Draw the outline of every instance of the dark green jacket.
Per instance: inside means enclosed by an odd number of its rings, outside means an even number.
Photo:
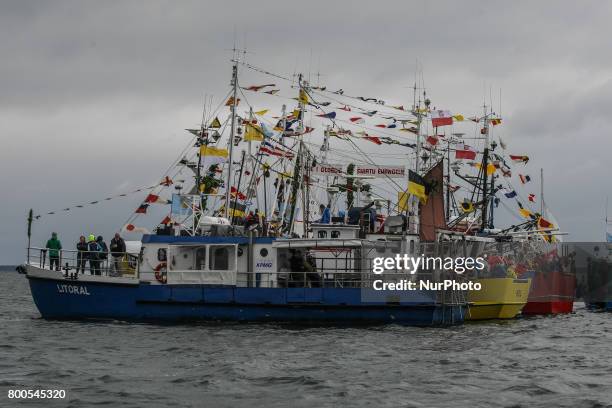
[[[59,250],[62,250],[61,242],[57,239],[52,238],[47,241],[46,248],[49,249],[49,257],[59,257]]]

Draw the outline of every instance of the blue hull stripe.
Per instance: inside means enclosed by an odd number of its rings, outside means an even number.
[[[415,302],[385,303],[362,303],[361,290],[353,288],[242,288],[218,286],[123,284],[103,282],[86,282],[28,276],[29,283],[35,303],[44,318],[63,319],[88,319],[95,318],[133,320],[163,320],[174,321],[197,320],[266,321],[313,322],[391,322],[420,326],[459,324],[463,322],[464,306],[437,305],[433,302],[423,302],[422,294],[415,296]]]

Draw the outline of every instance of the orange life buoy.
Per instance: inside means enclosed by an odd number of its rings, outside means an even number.
[[[155,274],[155,277],[157,281],[164,284],[167,283],[167,276],[166,274],[167,270],[167,266],[166,262],[160,262],[162,263],[158,264],[154,270]]]

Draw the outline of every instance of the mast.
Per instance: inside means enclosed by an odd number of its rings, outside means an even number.
[[[236,112],[237,100],[238,63],[238,61],[235,57],[233,60],[234,64],[232,70],[232,76],[231,85],[233,88],[233,103],[231,107],[231,123],[229,147],[228,170],[226,185],[225,210],[225,216],[229,219],[230,193],[232,185],[232,171],[233,149],[235,133]]]
[[[540,171],[540,214],[543,218],[544,214],[544,183],[543,168],[541,168]]]
[[[298,78],[299,86],[299,91],[298,104],[300,112],[298,122],[297,133],[300,138],[298,151],[294,170],[292,188],[290,195],[290,215],[288,223],[285,230],[291,234],[293,231],[296,212],[297,196],[301,187],[300,179],[301,177],[302,157],[304,149],[304,144],[302,139],[302,135],[304,130],[303,119],[305,107],[301,97],[302,93],[305,92],[304,85],[302,79],[302,74],[299,74]]]
[[[483,158],[481,171],[483,172],[483,195],[482,212],[481,216],[482,220],[481,225],[481,231],[482,233],[488,224],[487,212],[488,202],[488,175],[487,177],[488,169],[489,143],[489,123],[487,115],[487,108],[485,103],[483,106],[484,112],[484,116],[483,118],[484,124],[485,144],[483,154]]]

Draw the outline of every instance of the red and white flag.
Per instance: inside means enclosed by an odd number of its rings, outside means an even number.
[[[474,160],[476,157],[476,152],[469,146],[464,144],[463,149],[460,149],[458,147],[455,153],[455,158],[457,159],[461,159]]]
[[[451,112],[447,110],[434,110],[430,112],[433,127],[444,126],[453,124],[453,120]]]

